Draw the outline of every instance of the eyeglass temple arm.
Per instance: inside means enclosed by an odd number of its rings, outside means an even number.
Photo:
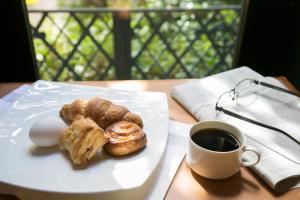
[[[277,86],[269,84],[265,82],[261,82],[256,80],[254,80],[254,83],[257,84],[264,85],[262,86],[268,87],[272,89],[287,93],[288,93],[295,96],[300,97],[300,94],[296,92],[291,91]]]
[[[300,141],[297,140],[289,135],[289,134],[282,130],[272,126],[267,125],[257,121],[251,119],[246,117],[230,111],[221,107],[220,107],[216,105],[215,109],[224,113],[231,116],[248,122],[259,126],[273,130],[281,133],[286,136],[293,141],[300,145]]]

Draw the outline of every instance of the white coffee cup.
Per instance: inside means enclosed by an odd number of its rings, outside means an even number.
[[[189,137],[188,148],[186,158],[188,164],[194,172],[204,177],[212,179],[224,179],[234,175],[239,171],[241,166],[249,167],[257,164],[260,160],[261,155],[258,149],[252,146],[245,146],[245,137],[243,133],[237,128],[227,123],[219,121],[202,121],[192,126]],[[201,134],[200,130],[204,130],[205,129],[218,129],[223,130],[230,133],[237,139],[239,143],[239,147],[231,151],[213,151],[200,146],[192,140],[192,136],[197,132]],[[242,159],[242,154],[247,151],[250,151],[256,154],[257,158],[256,160],[247,161]]]

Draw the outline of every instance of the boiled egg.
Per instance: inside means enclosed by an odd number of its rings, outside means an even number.
[[[43,147],[48,147],[56,145],[59,143],[59,139],[64,130],[67,126],[66,125],[60,118],[56,117],[49,117],[45,118],[42,118],[35,122],[31,127],[29,132],[29,136],[32,142],[38,146]]]

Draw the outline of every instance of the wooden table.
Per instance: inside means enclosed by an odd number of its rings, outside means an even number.
[[[177,199],[198,199],[208,200],[235,199],[246,200],[250,199],[267,200],[272,199],[289,200],[300,199],[300,189],[295,189],[285,193],[274,193],[261,179],[248,169],[242,168],[240,172],[234,176],[225,180],[217,181],[209,180],[201,177],[194,173],[187,165],[185,159],[184,159],[180,166],[174,179],[164,199],[176,200]],[[179,84],[189,81],[189,80],[142,80],[138,81],[108,81],[86,82],[77,82],[76,84],[99,86],[123,88],[128,87],[148,91],[153,91],[164,92],[168,95],[169,110],[170,118],[181,122],[192,123],[197,122],[194,118],[170,96],[170,92],[173,86]],[[0,83],[0,97],[1,97],[8,93],[22,84],[23,83]],[[293,86],[283,77],[279,77],[280,80],[291,89],[294,90]],[[9,197],[7,199],[13,199],[15,198]]]

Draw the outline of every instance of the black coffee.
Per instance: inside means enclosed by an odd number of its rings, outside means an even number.
[[[226,131],[218,129],[210,128],[212,129],[207,129],[201,130],[197,132],[192,136],[192,140],[198,145],[206,149],[213,151],[217,151],[222,152],[231,151],[239,148],[240,147],[240,143],[239,142],[233,135]]]

